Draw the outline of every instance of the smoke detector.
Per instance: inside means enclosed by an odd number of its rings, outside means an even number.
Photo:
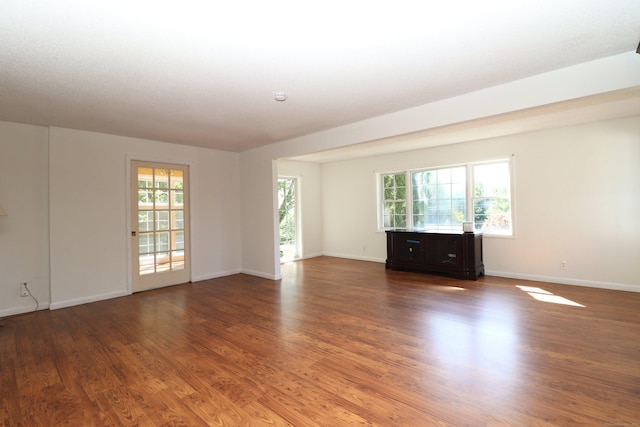
[[[287,96],[285,92],[284,92],[279,91],[274,93],[274,97],[275,101],[282,102],[284,102],[287,98]]]

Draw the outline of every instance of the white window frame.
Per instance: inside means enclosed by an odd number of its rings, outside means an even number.
[[[493,237],[501,237],[512,238],[516,236],[515,217],[514,184],[514,156],[462,164],[446,165],[423,168],[418,168],[399,170],[375,171],[377,198],[376,196],[377,219],[378,232],[395,229],[384,227],[384,176],[404,173],[406,186],[406,229],[413,229],[413,183],[411,177],[411,172],[430,171],[459,167],[466,167],[466,212],[465,221],[474,221],[474,201],[475,197],[474,180],[474,166],[501,163],[506,163],[509,171],[509,217],[511,228],[511,233],[495,233],[490,230],[486,231],[479,230],[486,236]],[[461,225],[459,231],[463,231]],[[443,232],[446,230],[434,230]]]

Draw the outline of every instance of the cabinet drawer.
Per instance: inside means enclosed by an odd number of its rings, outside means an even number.
[[[397,253],[396,253],[398,262],[417,263],[424,263],[424,245],[422,239],[416,238],[409,238],[402,236],[396,236],[395,245]]]
[[[433,267],[445,268],[452,268],[457,269],[461,267],[463,257],[460,239],[454,239],[445,236],[441,237],[430,238],[427,244],[426,259],[426,264]]]

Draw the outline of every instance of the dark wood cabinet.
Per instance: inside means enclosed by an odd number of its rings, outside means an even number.
[[[451,274],[456,277],[464,279],[476,280],[479,276],[484,274],[484,267],[482,253],[482,233],[446,233],[400,230],[387,231],[387,254],[386,267],[394,270],[405,269],[410,269]]]

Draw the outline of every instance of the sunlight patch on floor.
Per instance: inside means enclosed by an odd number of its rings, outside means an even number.
[[[566,305],[581,307],[586,307],[583,305],[563,297],[555,295],[552,293],[543,289],[535,287],[523,286],[517,285],[516,287],[527,293],[534,298],[539,301],[552,303]]]

